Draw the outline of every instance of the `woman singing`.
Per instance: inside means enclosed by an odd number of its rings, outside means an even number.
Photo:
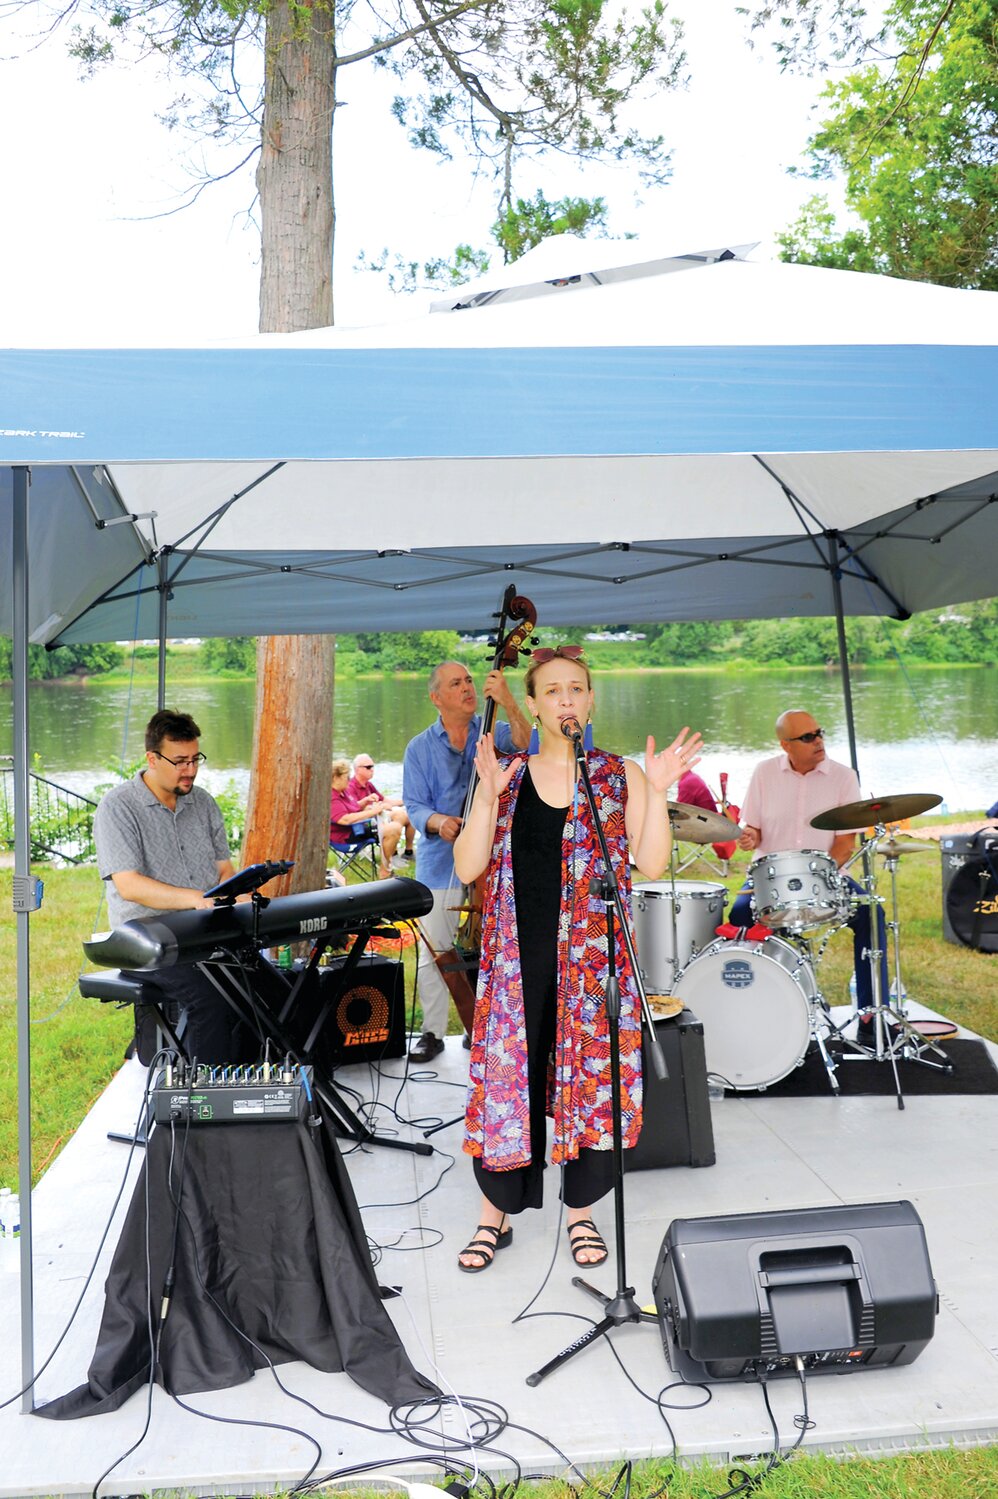
[[[469,883],[487,869],[480,975],[473,1031],[465,1141],[483,1197],[479,1226],[457,1262],[469,1274],[484,1271],[512,1237],[509,1216],[541,1204],[547,1114],[554,1118],[552,1163],[564,1164],[563,1191],[572,1255],[579,1266],[595,1266],[607,1259],[607,1247],[591,1219],[592,1205],[612,1188],[613,1155],[609,1036],[603,995],[607,973],[605,905],[590,895],[590,880],[602,873],[602,859],[584,789],[578,782],[574,746],[561,727],[568,719],[587,727],[594,701],[590,674],[579,646],[535,651],[525,679],[526,698],[540,746],[528,759],[497,757],[490,736],[481,737],[475,763],[480,782],[469,817],[453,847],[457,878]],[[669,748],[656,754],[653,737],[648,737],[645,773],[634,762],[591,748],[586,758],[616,878],[630,907],[629,850],[640,872],[657,880],[666,867],[672,845],[665,793],[685,770],[698,762],[702,739],[684,728]],[[620,1040],[623,1147],[635,1144],[641,1128],[641,1034],[638,996],[625,945],[618,929],[616,962],[621,998]]]

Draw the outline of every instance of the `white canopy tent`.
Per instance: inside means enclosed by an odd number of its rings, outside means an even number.
[[[0,580],[0,630],[14,634],[21,1181],[30,1175],[26,644],[178,636],[478,626],[509,581],[536,600],[545,623],[836,614],[865,613],[895,614],[993,594],[998,504],[998,296],[807,267],[750,263],[731,250],[633,258],[596,242],[589,271],[576,244],[505,300],[494,285],[466,292],[445,311],[386,327],[270,336],[214,349],[0,351],[0,535],[10,539]],[[22,1359],[26,1383],[33,1373],[29,1204],[25,1206]]]

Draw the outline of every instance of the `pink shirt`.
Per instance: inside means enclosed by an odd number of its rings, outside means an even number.
[[[781,753],[760,763],[753,772],[740,814],[741,825],[760,828],[761,838],[757,853],[812,849],[828,852],[839,832],[818,830],[810,826],[810,818],[828,809],[861,800],[858,776],[852,768],[826,758],[805,775],[793,771],[787,754]]]

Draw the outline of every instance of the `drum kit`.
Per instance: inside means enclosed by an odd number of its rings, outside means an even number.
[[[894,826],[939,804],[941,796],[913,792],[831,808],[812,819],[813,828],[840,833],[872,828],[845,867],[862,859],[863,875],[858,891],[826,851],[804,850],[759,854],[748,869],[754,927],[718,936],[728,892],[721,882],[676,879],[676,840],[703,845],[738,838],[742,828],[721,814],[681,803],[668,804],[674,851],[670,879],[635,885],[633,895],[635,941],[641,973],[654,1011],[656,994],[689,1007],[703,1024],[707,1071],[734,1091],[766,1089],[800,1065],[813,1044],[819,1052],[833,1093],[838,1093],[837,1063],[848,1060],[889,1061],[893,1065],[899,1105],[903,1107],[895,1064],[899,1056],[948,1073],[953,1069],[934,1036],[952,1033],[952,1027],[908,1020],[904,1007],[897,878],[899,860],[928,851],[931,845],[896,837]],[[827,943],[864,904],[869,907],[871,940],[863,958],[869,962],[872,1005],[856,1038],[844,1033],[858,1014],[836,1025],[817,978]],[[890,994],[883,993],[884,953],[876,946],[878,926],[874,913],[885,903],[876,888],[876,856],[881,857],[889,879],[892,984]],[[833,1037],[840,1044],[833,1056],[826,1043]]]

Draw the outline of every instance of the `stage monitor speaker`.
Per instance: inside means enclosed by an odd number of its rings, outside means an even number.
[[[706,1072],[703,1025],[689,1009],[674,1017],[655,1021],[655,1031],[662,1046],[668,1070],[668,1079],[658,1080],[644,1047],[642,1068],[643,1080],[642,1130],[636,1145],[623,1153],[625,1171],[676,1166],[704,1167],[716,1163]]]
[[[345,988],[340,992],[346,958],[338,955],[329,965],[316,969],[317,984],[305,986],[294,1019],[295,1033],[304,1038],[325,1002],[333,1000],[327,1019],[314,1045],[312,1060],[320,1077],[337,1066],[356,1062],[400,1058],[405,1052],[404,975],[402,963],[375,955],[365,955],[360,960]]]
[[[945,940],[957,944],[975,945],[986,951],[998,951],[998,835],[990,828],[971,834],[949,835],[940,840],[942,867],[942,932]],[[978,918],[976,943],[974,942],[975,914]],[[983,910],[974,910],[980,904]]]
[[[845,1373],[860,1369],[899,1366],[912,1362],[932,1338],[938,1305],[922,1224],[911,1202],[897,1202],[674,1220],[665,1235],[652,1285],[666,1352],[672,1369],[690,1383],[795,1375],[798,1356],[808,1373]]]

